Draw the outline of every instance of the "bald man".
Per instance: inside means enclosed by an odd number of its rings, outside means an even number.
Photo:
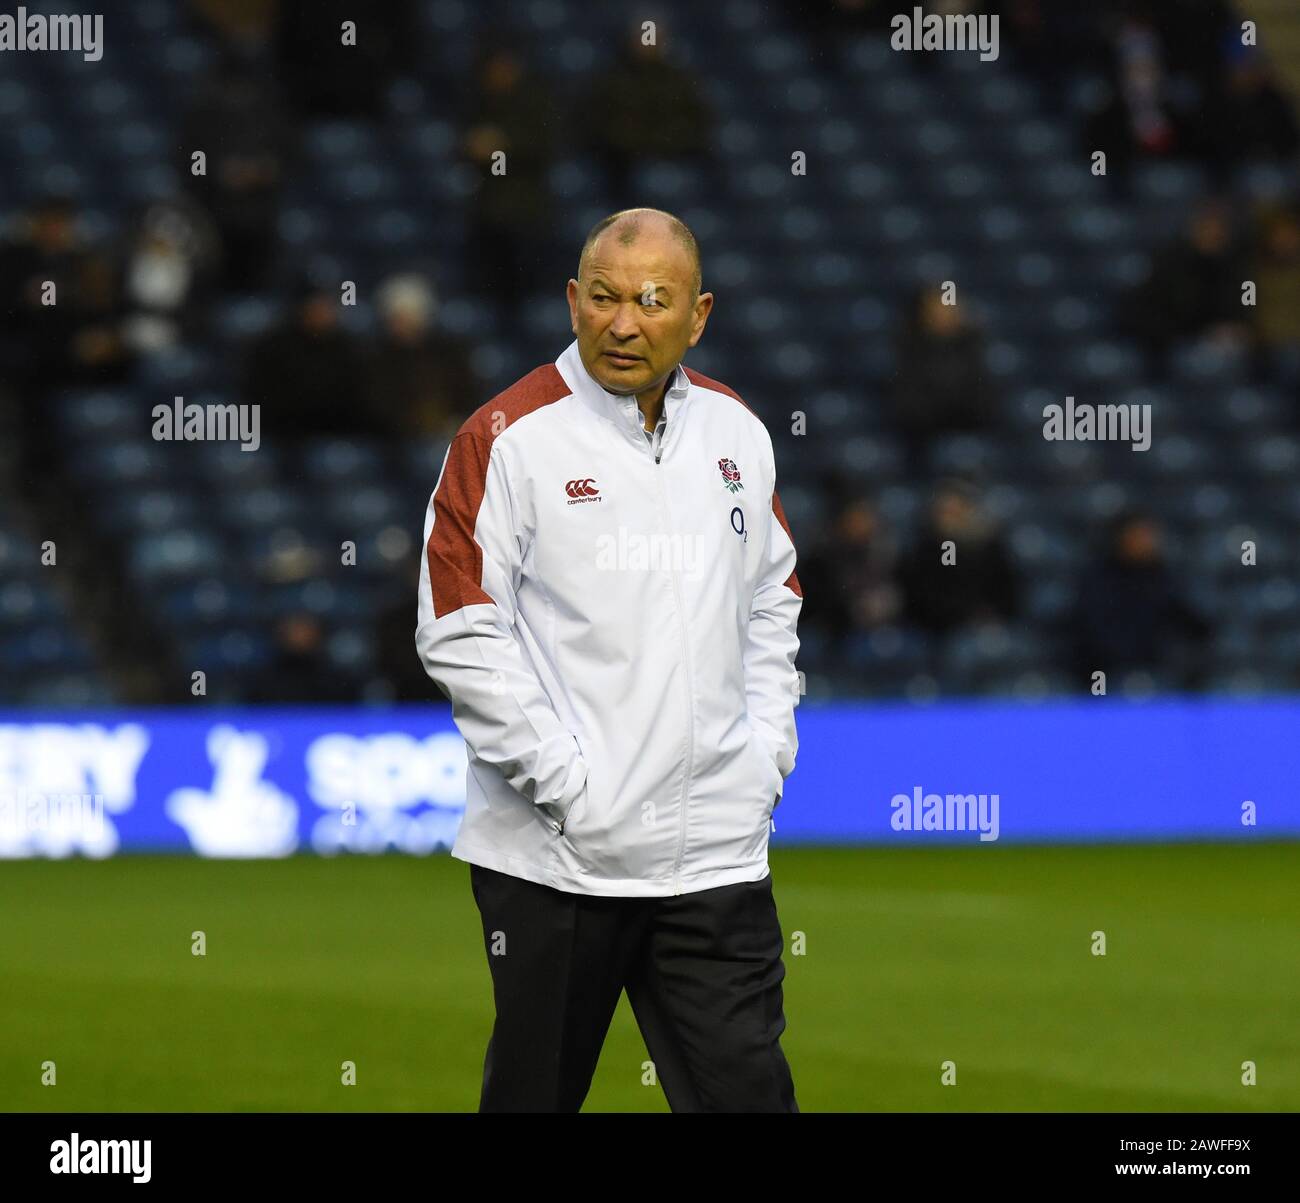
[[[469,753],[466,812],[451,854],[468,862],[492,978],[496,1015],[485,1058],[480,1111],[577,1111],[583,1105],[618,998],[625,989],[653,1064],[627,1064],[620,1072],[663,1089],[672,1111],[798,1111],[783,1049],[783,944],[766,853],[773,815],[796,757],[797,620],[802,601],[792,541],[776,491],[772,443],[765,427],[734,391],[681,363],[704,331],[714,297],[702,291],[697,241],[680,219],[657,209],[616,212],[593,227],[566,292],[575,340],[554,362],[537,368],[473,413],[452,440],[426,515],[416,646],[426,671],[450,700]]]

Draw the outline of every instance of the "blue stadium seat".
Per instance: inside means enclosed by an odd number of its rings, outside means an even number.
[[[203,529],[178,528],[163,533],[143,535],[137,538],[128,553],[128,571],[146,584],[166,578],[179,578],[212,572],[219,565],[224,566],[225,560],[221,540]]]

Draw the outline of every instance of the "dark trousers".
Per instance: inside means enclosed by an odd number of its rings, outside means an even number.
[[[778,1039],[784,1030],[782,940],[769,874],[764,879],[663,898],[599,897],[561,891],[472,864],[470,885],[481,914],[497,1013],[486,1056],[479,1112],[578,1112],[586,1096],[620,995],[624,988],[672,1112],[798,1112],[791,1073]]]

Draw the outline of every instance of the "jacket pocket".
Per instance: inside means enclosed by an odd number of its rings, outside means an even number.
[[[750,727],[748,746],[751,755],[759,761],[760,780],[767,785],[765,804],[770,808],[774,808],[776,797],[781,790],[783,779],[781,772],[774,759],[768,752],[765,745],[759,740],[755,732]]]
[[[571,804],[562,821],[562,830],[558,833],[567,839],[569,835],[575,819],[584,807],[588,796],[590,781],[589,775],[581,789]]]

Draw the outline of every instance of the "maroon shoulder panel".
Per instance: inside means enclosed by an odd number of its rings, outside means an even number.
[[[774,488],[772,503],[774,512],[781,526],[793,545],[794,541],[777,492]],[[784,584],[798,596],[802,598],[803,596],[796,572],[792,570]]]
[[[570,394],[570,390],[554,363],[538,367],[482,405],[463,424],[459,433],[470,433],[485,439],[489,443],[508,426],[523,417]]]
[[[553,363],[536,368],[475,411],[461,427],[451,444],[441,480],[433,497],[434,523],[426,549],[435,618],[440,618],[464,606],[476,604],[493,604],[493,599],[482,589],[482,550],[473,537],[485,491],[487,471],[493,439],[517,420],[570,394],[570,389]]]
[[[690,382],[700,387],[720,392],[733,398],[738,401],[753,413],[753,412],[738,394],[728,386],[704,375],[682,364],[684,370]]]

